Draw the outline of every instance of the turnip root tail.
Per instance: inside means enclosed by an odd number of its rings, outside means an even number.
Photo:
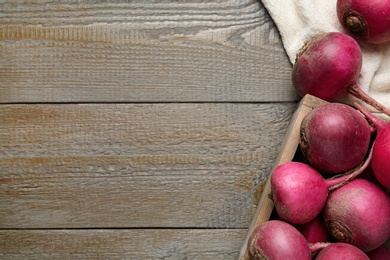
[[[332,244],[333,243],[327,242],[318,242],[316,243],[309,243],[309,246],[312,253],[315,253],[323,249]]]
[[[348,173],[338,177],[331,178],[326,180],[329,187],[329,191],[335,190],[336,189],[346,184],[354,179],[366,169],[369,165],[371,161],[372,155],[372,146],[369,151],[368,155],[365,161],[360,165]]]

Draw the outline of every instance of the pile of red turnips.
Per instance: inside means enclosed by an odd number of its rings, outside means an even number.
[[[251,259],[328,259],[390,259],[390,249],[384,245],[390,238],[390,123],[381,119],[359,104],[353,106],[339,103],[326,103],[315,108],[303,118],[300,130],[301,140],[294,160],[277,166],[271,174],[271,198],[275,205],[273,217],[254,229],[248,242],[248,254]]]
[[[254,229],[248,241],[248,254],[251,259],[369,259],[377,260],[390,258],[390,250],[385,244],[390,238],[390,122],[383,119],[390,115],[390,109],[377,102],[359,87],[358,82],[362,65],[362,56],[360,44],[381,44],[390,42],[390,0],[338,0],[336,9],[339,20],[346,32],[324,33],[314,37],[303,45],[296,58],[292,73],[293,86],[301,96],[309,94],[330,102],[314,109],[305,116],[300,127],[300,140],[297,159],[282,164],[275,168],[271,174],[271,198],[275,205],[273,217]],[[351,94],[362,102],[351,105],[339,103],[334,99],[346,94]],[[371,112],[363,104],[370,106],[383,114],[381,118]]]

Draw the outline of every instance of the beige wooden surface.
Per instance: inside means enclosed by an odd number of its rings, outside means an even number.
[[[284,51],[277,29],[260,1],[249,0],[201,1],[168,1],[1,1],[0,9],[0,258],[44,259],[63,258],[98,259],[236,259],[246,236],[266,179],[275,161],[299,98],[292,89],[290,80],[291,66]]]
[[[157,102],[230,101],[296,101],[296,95],[290,87],[290,67],[275,26],[259,0],[191,1],[128,1],[97,1],[90,1],[52,1],[1,1],[0,26],[1,49],[0,92],[1,102]]]

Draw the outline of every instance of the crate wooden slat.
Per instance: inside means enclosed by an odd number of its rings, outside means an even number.
[[[327,102],[310,95],[306,95],[300,102],[292,118],[284,140],[277,158],[274,164],[274,168],[281,164],[292,160],[299,144],[300,132],[300,125],[305,115],[309,113],[314,108]],[[245,239],[239,255],[238,260],[248,260],[247,244],[253,229],[269,219],[274,207],[272,200],[267,196],[271,193],[270,175],[267,180],[255,213],[249,226],[247,235]]]

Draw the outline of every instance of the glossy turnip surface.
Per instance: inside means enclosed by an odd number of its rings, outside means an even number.
[[[303,119],[300,130],[301,137],[300,144],[300,149],[313,167],[323,173],[335,174],[345,172],[357,166],[364,158],[369,148],[372,130],[367,121],[361,113],[350,106],[339,103],[327,103],[316,108],[307,114]]]
[[[297,92],[302,96],[309,94],[328,101],[332,100],[347,92],[347,88],[355,83],[359,76],[362,65],[362,55],[360,47],[354,39],[348,35],[336,32],[322,34],[313,38],[308,42],[304,46],[297,55],[295,63],[293,67],[292,78],[293,85]]]
[[[315,218],[321,211],[325,203],[328,193],[329,188],[324,179],[315,169],[303,163],[297,162],[288,162],[277,167],[272,174],[271,179],[272,195],[275,205],[276,210],[280,218],[290,223],[297,224],[303,224]]]

